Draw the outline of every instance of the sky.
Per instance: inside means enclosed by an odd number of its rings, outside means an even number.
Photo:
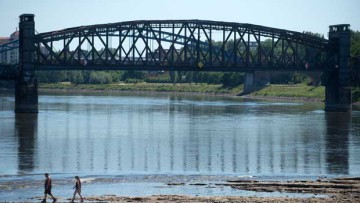
[[[360,31],[360,0],[0,0],[0,37],[8,36],[15,31],[18,26],[20,14],[29,13],[35,14],[35,30],[40,33],[84,25],[111,23],[136,20],[192,19],[247,23],[301,32],[306,31],[323,34],[326,38],[329,25],[340,24],[350,24],[352,30]]]

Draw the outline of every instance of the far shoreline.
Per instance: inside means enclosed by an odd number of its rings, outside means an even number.
[[[261,100],[274,101],[289,101],[298,102],[296,101],[306,102],[323,103],[324,101],[320,98],[293,97],[285,97],[265,96],[261,96],[249,94],[242,95],[230,93],[226,93],[198,92],[188,92],[166,91],[156,91],[134,90],[103,90],[81,89],[59,89],[39,88],[39,93],[75,93],[100,93],[104,94],[111,93],[117,93],[122,94],[120,93],[141,94],[151,94],[168,95],[191,96],[208,96],[231,97],[235,97],[247,99]]]
[[[101,94],[116,93],[145,94],[173,95],[192,96],[208,96],[231,97],[235,97],[247,99],[261,100],[272,101],[280,101],[301,102],[324,103],[324,99],[320,98],[298,97],[274,96],[266,96],[256,95],[252,93],[248,94],[241,95],[240,96],[241,92],[237,93],[227,93],[205,92],[198,92],[194,91],[190,92],[176,91],[165,91],[143,90],[132,90],[110,89],[85,89],[69,88],[65,89],[53,88],[43,88],[39,87],[39,93],[103,93]],[[351,104],[354,106],[360,106],[360,102],[355,102]]]
[[[58,93],[73,93],[71,94],[80,93],[100,93],[104,94],[115,93],[122,94],[120,93],[141,94],[148,94],[171,95],[196,96],[212,96],[231,97],[235,97],[247,99],[261,100],[272,101],[280,101],[301,102],[324,103],[324,99],[319,97],[293,96],[282,96],[260,95],[256,94],[256,91],[252,93],[242,95],[242,90],[242,88],[237,89],[241,91],[237,92],[231,90],[227,92],[214,92],[208,91],[202,92],[194,90],[195,91],[177,91],[171,90],[161,91],[157,90],[137,89],[125,90],[127,89],[121,89],[113,88],[115,89],[99,88],[102,86],[97,84],[96,88],[87,88],[87,85],[84,85],[79,88],[78,86],[59,85],[51,86],[52,87],[47,86],[39,85],[38,92],[39,90],[39,94]],[[351,104],[354,106],[360,106],[360,101],[355,102]],[[5,91],[12,91],[13,89],[0,88],[0,90]],[[200,85],[193,85],[196,86],[202,86]],[[130,86],[135,84],[129,84]],[[170,85],[169,83],[165,85]],[[160,86],[161,84],[157,84]]]

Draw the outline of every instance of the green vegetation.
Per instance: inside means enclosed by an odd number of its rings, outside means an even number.
[[[66,82],[58,83],[41,84],[38,86],[42,89],[60,90],[83,91],[122,91],[145,92],[167,92],[186,93],[209,94],[237,95],[243,91],[243,85],[236,86],[231,88],[227,88],[218,84],[195,84],[183,83],[174,85],[170,83],[147,83],[143,82],[139,83],[124,83],[102,84],[81,84],[77,85]],[[301,99],[321,101],[325,100],[325,87],[321,86],[309,86],[305,84],[299,84],[295,85],[271,85],[264,87],[258,91],[253,92],[251,96],[270,97],[280,97],[296,99]],[[360,102],[360,87],[352,88],[352,102]]]
[[[353,103],[357,102],[360,102],[360,87],[353,87],[352,90],[352,101]]]
[[[144,83],[126,84],[128,83],[106,84],[99,85],[97,84],[81,84],[77,85],[66,82],[67,83],[61,83],[41,84],[38,86],[42,89],[52,89],[71,90],[75,90],[83,91],[81,90],[96,91],[143,91],[166,92],[194,93],[220,94],[228,94],[235,95],[241,92],[243,85],[232,88],[225,88],[221,85],[201,84],[179,84],[175,85],[167,83]]]
[[[358,31],[351,31],[350,39],[351,41],[350,49],[351,63],[352,70],[351,75],[351,83],[352,87],[360,87],[360,32]]]
[[[350,51],[351,57],[359,57],[360,55],[360,32],[358,31],[351,31],[350,36],[351,44]]]
[[[256,96],[281,97],[285,97],[298,98],[309,99],[324,100],[325,98],[325,87],[321,86],[310,86],[303,84],[300,84],[296,85],[270,85],[260,90],[253,93],[251,94]]]

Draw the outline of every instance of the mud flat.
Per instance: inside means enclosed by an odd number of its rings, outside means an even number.
[[[249,196],[251,197],[235,196],[224,196],[204,197],[196,196],[174,195],[157,195],[146,197],[121,197],[113,195],[109,195],[88,197],[85,198],[86,201],[117,202],[148,202],[153,203],[157,202],[159,203],[172,202],[176,203],[185,202],[206,203],[245,202],[360,202],[360,177],[358,178],[348,178],[326,179],[321,179],[313,181],[268,181],[246,180],[232,180],[222,184],[218,184],[217,186],[228,186],[236,189],[259,192],[269,192],[294,193],[307,195],[311,195],[307,197],[277,197],[275,193],[274,196],[265,197]],[[186,183],[169,183],[173,185],[182,185]],[[199,183],[199,187],[204,185]]]

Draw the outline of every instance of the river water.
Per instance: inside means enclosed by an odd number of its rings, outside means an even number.
[[[139,196],[155,194],[232,195],[240,193],[229,188],[201,188],[193,186],[183,187],[165,187],[165,182],[220,182],[229,178],[284,179],[314,179],[320,177],[360,176],[360,110],[355,108],[352,113],[325,113],[323,104],[317,103],[249,100],[235,97],[226,97],[130,94],[74,95],[56,95],[44,94],[39,96],[39,114],[14,114],[14,94],[2,92],[0,100],[0,198],[11,201],[26,200],[42,196],[43,173],[48,172],[57,184],[57,194],[71,197],[72,177],[79,174],[88,185],[85,194],[98,195],[109,194]]]

